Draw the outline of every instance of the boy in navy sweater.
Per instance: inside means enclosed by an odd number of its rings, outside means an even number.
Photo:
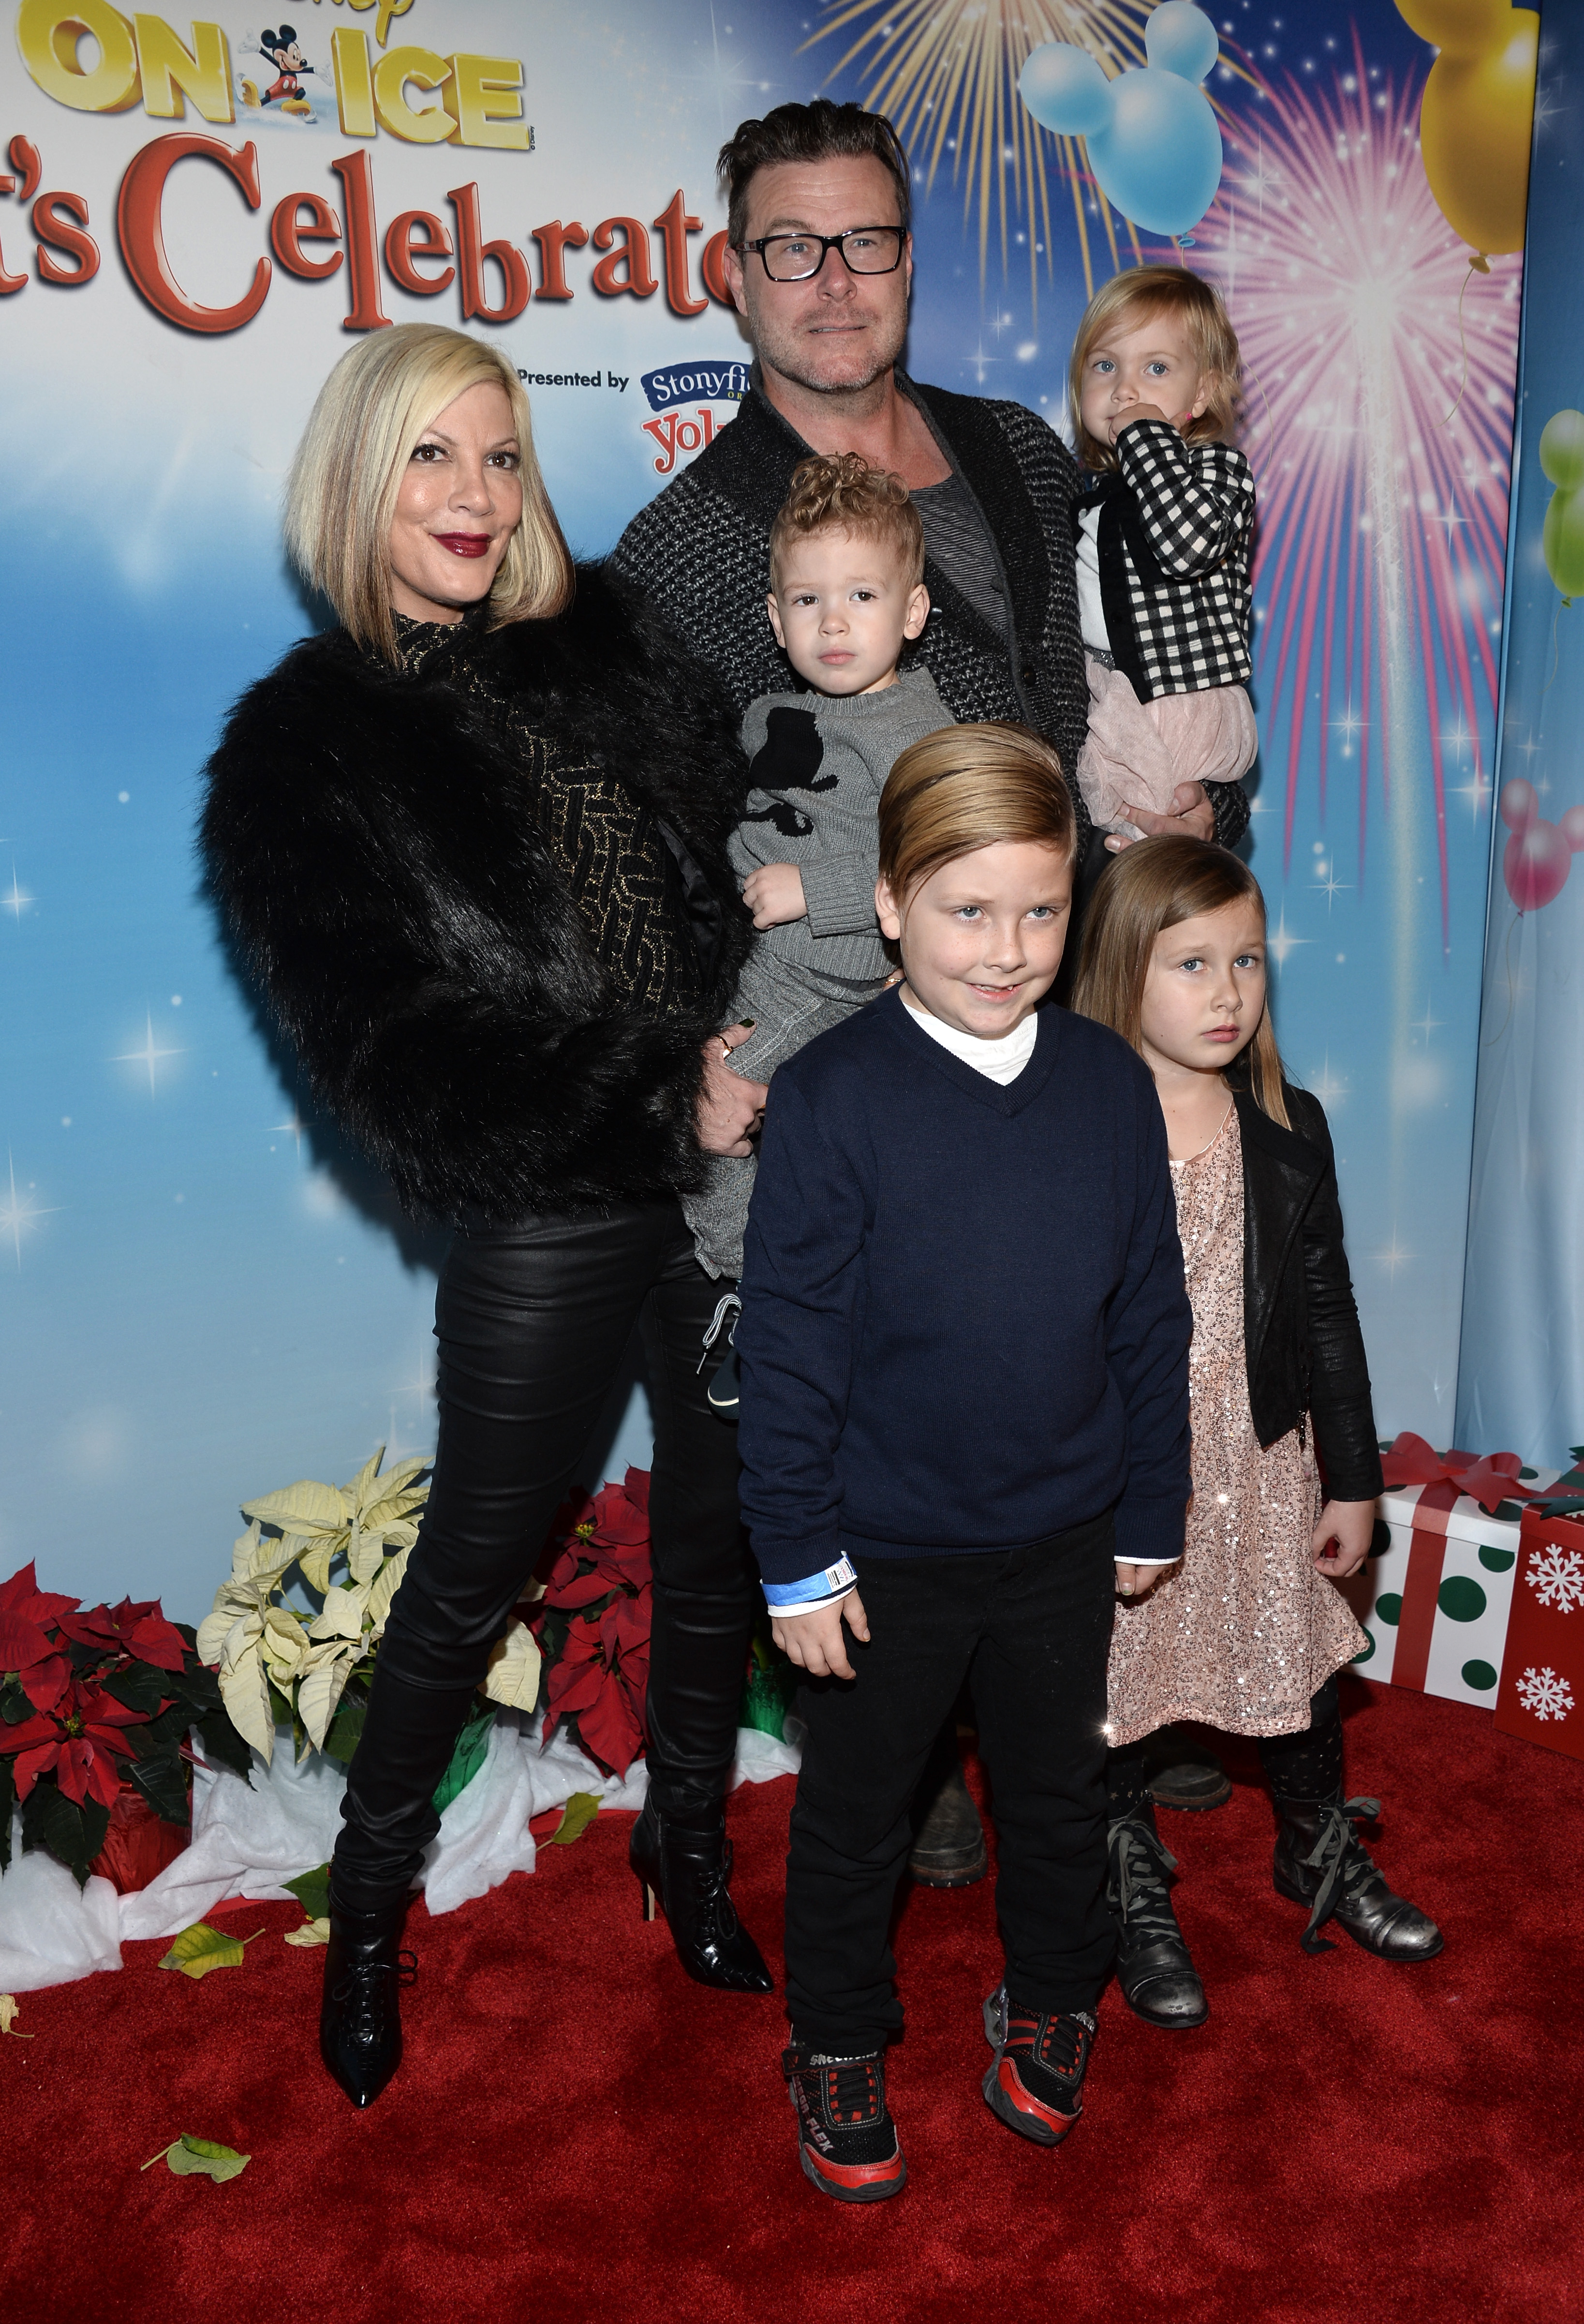
[[[778,1642],[808,1675],[797,1706],[807,1729],[788,1859],[787,1963],[792,2042],[784,2057],[805,2172],[824,2193],[862,2203],[899,2192],[907,2172],[886,2099],[883,2051],[902,2025],[887,1927],[910,1840],[907,1808],[935,1735],[967,1677],[994,1790],[1005,1976],[985,2004],[987,2103],[1020,2135],[1053,2146],[1073,2127],[1114,1939],[1105,1903],[1106,1664],[1115,1592],[1138,1592],[1181,1554],[1189,1484],[1187,1368],[1191,1325],[1159,1106],[1147,1070],[1119,1038],[1054,1006],[1037,1011],[1060,964],[1071,899],[1073,816],[1054,752],[1024,729],[986,725],[945,729],[898,759],[880,800],[879,927],[899,948],[906,982],[782,1065],[774,1082],[748,1228],[741,1351],[742,1499]]]

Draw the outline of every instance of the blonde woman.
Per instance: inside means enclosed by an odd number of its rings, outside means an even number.
[[[771,1980],[730,1903],[723,1809],[755,1592],[739,1528],[735,1441],[710,1412],[695,1367],[715,1292],[695,1259],[678,1200],[711,1154],[745,1154],[765,1091],[723,1070],[741,1028],[720,1029],[751,937],[724,848],[747,790],[732,713],[714,687],[600,569],[574,567],[534,459],[529,408],[512,367],[493,347],[446,328],[407,325],[368,337],[340,360],[316,403],[290,480],[286,537],[299,567],[336,609],[341,626],[299,645],[235,706],[211,765],[202,836],[212,882],[246,961],[320,1104],[389,1175],[407,1208],[456,1225],[437,1296],[439,1441],[428,1509],[387,1628],[334,1861],[321,2045],[327,2066],[357,2106],[373,2100],[401,2062],[398,1942],[410,1889],[438,1823],[430,1800],[482,1674],[615,1378],[632,1327],[642,1330],[657,1433],[650,1501],[655,1585],[649,1710],[649,1801],[633,1833],[633,1868],[661,1899],[684,1968],[705,1984],[762,1994]]]

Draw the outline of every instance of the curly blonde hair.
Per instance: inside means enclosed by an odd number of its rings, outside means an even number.
[[[772,586],[793,545],[832,530],[881,545],[894,552],[909,589],[922,582],[926,551],[922,521],[899,475],[870,466],[857,454],[810,456],[795,469],[787,496],[772,524],[769,540],[769,568]]]

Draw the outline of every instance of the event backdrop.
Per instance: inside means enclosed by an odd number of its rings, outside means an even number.
[[[1548,12],[1536,108],[1518,426],[1519,453],[1508,586],[1496,833],[1487,947],[1467,1281],[1457,1419],[1459,1444],[1513,1447],[1535,1464],[1561,1465],[1584,1432],[1584,1344],[1578,1309],[1584,1274],[1584,874],[1576,855],[1584,846],[1584,318],[1576,290],[1578,254],[1584,238],[1584,189],[1577,165],[1584,145],[1584,12],[1561,5]]]
[[[123,12],[106,0],[7,0],[12,36],[0,54],[0,293],[8,429],[0,486],[5,711],[0,788],[0,1274],[6,1312],[0,1400],[0,1570],[35,1555],[48,1581],[89,1593],[162,1591],[173,1613],[199,1615],[226,1560],[238,1501],[299,1476],[347,1477],[380,1440],[404,1452],[432,1444],[433,1235],[409,1226],[312,1111],[235,978],[198,882],[191,844],[200,769],[228,701],[313,622],[277,543],[281,483],[313,395],[351,333],[412,318],[457,322],[498,340],[527,378],[548,483],[577,549],[594,555],[735,410],[747,351],[721,290],[714,152],[742,115],[824,90],[886,106],[911,143],[918,209],[912,370],[952,387],[1021,399],[1060,426],[1067,349],[1089,290],[1120,265],[1178,258],[1222,283],[1248,358],[1247,438],[1261,488],[1256,695],[1265,740],[1251,846],[1270,904],[1280,1037],[1294,1070],[1331,1108],[1382,1424],[1449,1434],[1462,1277],[1520,262],[1510,224],[1467,217],[1427,176],[1418,126],[1439,0],[1223,0],[1209,41],[1175,9],[1176,78],[1145,64],[1147,0],[869,0],[794,11],[765,0],[288,0],[289,22],[215,0],[203,21]],[[1018,94],[1029,50],[1068,40],[1090,51],[1106,84],[1084,136],[1040,125]],[[647,1449],[642,1398],[612,1412],[606,1467]],[[1209,212],[1177,244],[1160,225],[1197,169]],[[1122,131],[1161,101],[1171,119],[1142,154]]]

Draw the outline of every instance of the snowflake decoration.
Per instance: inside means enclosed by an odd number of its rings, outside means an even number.
[[[1584,1604],[1584,1557],[1578,1552],[1565,1551],[1554,1543],[1539,1551],[1532,1552],[1527,1577],[1530,1586],[1537,1591],[1540,1604],[1552,1607],[1570,1614],[1575,1605]]]
[[[1561,1722],[1574,1706],[1574,1698],[1568,1690],[1566,1681],[1547,1665],[1537,1671],[1531,1665],[1517,1683],[1516,1691],[1524,1708],[1541,1722],[1552,1718]]]

